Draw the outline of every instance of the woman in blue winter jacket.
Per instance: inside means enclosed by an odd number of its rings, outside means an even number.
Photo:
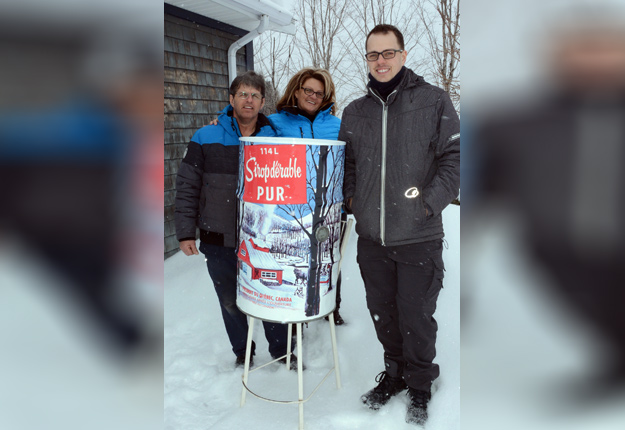
[[[305,68],[295,74],[288,83],[284,94],[276,104],[277,113],[269,116],[270,121],[274,124],[280,137],[289,137],[337,140],[341,122],[335,115],[335,87],[328,71],[323,69]]]
[[[328,71],[323,69],[305,68],[295,74],[288,83],[284,94],[276,104],[277,113],[270,115],[269,119],[273,124],[280,137],[312,138],[316,139],[337,140],[341,122],[339,118],[335,116],[335,103],[336,97],[334,84]],[[344,324],[344,320],[339,314],[341,283],[340,275],[337,283],[336,306],[334,313],[335,324],[340,325]],[[344,212],[341,217],[347,218]]]

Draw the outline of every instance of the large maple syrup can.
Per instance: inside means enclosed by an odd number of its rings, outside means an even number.
[[[343,196],[342,191],[344,174],[345,142],[329,140],[268,137],[241,137],[239,176],[237,195],[238,201],[238,276],[237,307],[246,314],[264,320],[283,323],[304,322],[326,316],[334,310],[340,257],[341,215]]]

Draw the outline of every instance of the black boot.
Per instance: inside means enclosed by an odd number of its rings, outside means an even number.
[[[339,313],[338,309],[337,308],[334,312],[334,317],[335,325],[339,325],[338,326],[345,324],[345,322]]]
[[[337,309],[333,311],[334,321],[337,326],[345,324],[345,322],[339,313],[338,309]],[[329,321],[329,317],[327,315],[324,320]]]
[[[427,406],[431,396],[431,392],[419,390],[412,388],[408,388],[408,394],[410,401],[406,415],[406,423],[415,424],[423,427],[428,417],[427,410]]]
[[[245,351],[238,355],[237,356],[235,362],[235,368],[240,368],[244,367],[245,363]],[[249,367],[252,368],[253,366],[253,358],[255,354],[255,343],[256,342],[252,341],[251,350],[250,363]]]
[[[242,356],[237,356],[237,357],[235,361],[235,368],[244,367],[245,363],[245,355],[240,355]],[[249,367],[252,368],[254,363],[254,360],[252,355],[250,358],[250,362]]]
[[[384,405],[395,395],[407,388],[406,384],[402,377],[396,377],[398,378],[391,377],[384,371],[376,376],[375,381],[379,383],[376,387],[366,393],[361,397],[361,401],[370,409],[377,410]]]
[[[289,370],[297,371],[298,358],[295,354],[291,353]],[[278,363],[285,365],[286,365],[286,357],[281,358],[283,359],[278,360]],[[306,366],[302,363],[302,370],[306,370]]]

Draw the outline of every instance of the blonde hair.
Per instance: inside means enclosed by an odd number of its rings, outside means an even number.
[[[331,110],[331,114],[335,116],[336,108],[335,104],[336,100],[335,87],[331,77],[328,71],[324,69],[310,68],[304,68],[295,74],[288,83],[284,94],[277,103],[276,108],[278,112],[287,106],[297,106],[297,100],[294,93],[301,88],[305,81],[311,78],[318,80],[324,85],[324,97],[321,104],[320,111],[328,108],[329,104],[333,104]]]

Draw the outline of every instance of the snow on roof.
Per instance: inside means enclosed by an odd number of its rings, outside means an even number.
[[[250,242],[250,240],[245,240],[246,248],[248,252],[250,264],[257,269],[276,270],[283,270],[282,266],[278,264],[270,253],[256,250]]]
[[[284,3],[280,4],[275,1],[265,0],[166,0],[167,3],[239,28],[249,31],[257,28],[262,15],[268,15],[270,23],[278,27],[285,26],[290,26],[293,22],[293,14]]]
[[[271,247],[267,242],[261,239],[256,238],[252,240],[254,241],[253,242],[257,247],[270,249]]]

